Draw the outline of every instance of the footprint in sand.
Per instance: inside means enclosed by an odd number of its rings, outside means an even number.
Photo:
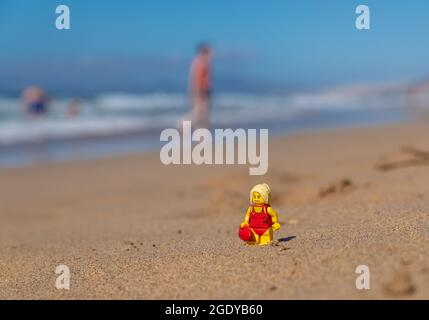
[[[429,152],[418,149],[412,146],[403,146],[397,154],[392,155],[384,156],[376,163],[375,168],[380,171],[388,171],[396,169],[408,167],[425,165],[429,165]]]
[[[301,181],[301,177],[298,175],[293,173],[282,171],[274,170],[270,170],[266,176],[266,179],[270,181],[275,183],[278,182],[282,184],[295,184]]]
[[[329,185],[325,187],[321,187],[318,194],[320,198],[322,198],[336,194],[351,190],[354,186],[353,182],[349,179],[348,178],[344,178],[340,180]]]

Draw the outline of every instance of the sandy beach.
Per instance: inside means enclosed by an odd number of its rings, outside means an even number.
[[[0,299],[332,299],[385,299],[398,298],[429,299],[429,161],[424,154],[429,148],[429,128],[425,122],[377,127],[328,130],[270,138],[269,173],[262,177],[248,176],[248,166],[163,166],[157,152],[95,160],[0,170]],[[278,211],[282,228],[276,235],[277,242],[267,247],[246,246],[237,238],[237,229],[248,207],[248,193],[253,184],[267,182],[273,193],[273,206]],[[56,290],[54,269],[61,264],[69,266],[71,273],[71,290]],[[368,265],[371,273],[371,290],[357,290],[355,285],[357,265]]]

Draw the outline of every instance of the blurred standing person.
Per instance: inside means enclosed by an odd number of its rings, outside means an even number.
[[[23,91],[22,98],[25,105],[25,110],[27,114],[32,115],[41,115],[47,113],[47,107],[48,99],[46,93],[40,87],[34,86],[30,86]]]
[[[80,114],[81,110],[81,101],[79,98],[75,97],[74,99],[73,97],[69,104],[67,110],[68,115],[71,117],[76,117]]]
[[[211,92],[211,81],[212,73],[211,69],[212,59],[212,49],[208,44],[204,43],[197,47],[197,53],[192,62],[190,70],[189,85],[190,95],[192,102],[192,110],[185,119],[192,121],[193,128],[208,128],[209,124],[209,103]]]

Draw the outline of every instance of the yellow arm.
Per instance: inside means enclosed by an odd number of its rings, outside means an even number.
[[[242,222],[240,226],[243,227],[246,225],[248,225],[249,221],[249,219],[252,207],[249,207],[246,214],[244,221]]]
[[[278,215],[276,211],[271,207],[268,207],[267,213],[271,216],[273,224],[272,227],[275,232],[277,230],[281,227],[278,221]]]

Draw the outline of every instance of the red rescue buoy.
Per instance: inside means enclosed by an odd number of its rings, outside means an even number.
[[[240,239],[244,241],[250,241],[252,238],[252,232],[249,226],[247,225],[243,226],[245,227],[241,227],[240,225],[238,233]]]

